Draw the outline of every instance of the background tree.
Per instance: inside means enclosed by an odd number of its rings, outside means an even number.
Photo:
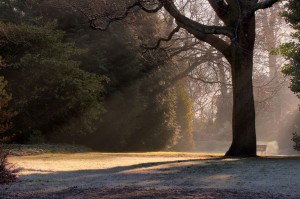
[[[288,59],[289,63],[290,64],[287,64],[283,67],[282,72],[286,75],[291,77],[291,81],[290,88],[299,98],[300,88],[300,24],[300,2],[295,0],[290,0],[286,5],[286,9],[283,13],[283,15],[294,31],[291,36],[292,36],[293,40],[290,42],[283,44],[280,49],[282,54]],[[295,143],[294,149],[299,150],[299,145],[300,141],[299,137],[300,136],[295,133],[293,137],[293,140]]]
[[[8,103],[11,99],[11,95],[7,93],[5,89],[7,82],[5,81],[3,76],[0,76],[0,134],[4,133],[4,132],[10,128],[11,128],[11,124],[10,120],[14,113],[7,110]],[[14,181],[17,177],[12,173],[8,167],[7,157],[8,153],[4,149],[1,144],[1,142],[4,140],[0,140],[0,180],[0,184],[8,183]],[[0,71],[5,65],[2,59],[0,61],[1,65],[0,66]]]
[[[14,119],[15,126],[4,134],[16,134],[15,140],[22,142],[26,142],[32,133],[41,134],[40,136],[48,136],[52,133],[55,132],[61,136],[67,136],[66,140],[73,140],[70,135],[74,136],[93,132],[93,127],[92,122],[99,119],[99,115],[103,112],[102,98],[104,77],[85,72],[79,68],[79,63],[70,58],[84,51],[79,49],[68,43],[62,43],[64,32],[56,30],[56,23],[48,23],[43,26],[39,26],[4,23],[1,22],[1,31],[0,36],[2,41],[1,49],[2,55],[6,63],[12,65],[14,68],[6,69],[3,73],[10,83],[8,85],[8,90],[16,96],[12,101],[11,106],[18,114]]]
[[[169,55],[178,62],[180,67],[179,74],[174,72],[175,80],[178,77],[189,76],[189,86],[191,95],[194,100],[194,109],[196,118],[201,124],[200,130],[195,129],[202,138],[197,140],[201,144],[203,139],[212,141],[217,140],[226,142],[231,139],[231,124],[230,117],[232,110],[232,86],[231,81],[230,66],[219,53],[207,44],[196,39],[192,35],[181,30],[174,35],[172,41],[160,45],[168,50]],[[281,96],[290,96],[285,86],[286,79],[280,73],[280,64],[283,60],[282,57],[274,55],[270,53],[279,43],[283,38],[288,39],[283,20],[278,15],[282,7],[280,3],[270,9],[258,12],[256,25],[257,29],[257,36],[254,55],[254,71],[253,75],[254,89],[254,97],[256,109],[258,140],[266,142],[272,141],[286,137],[282,126],[277,126],[279,120],[285,118],[291,109],[291,97],[287,100],[282,100]],[[204,24],[221,25],[219,19],[214,14],[208,10],[209,4],[202,1],[196,1],[187,8],[183,8],[187,13],[192,12],[192,16],[199,22]],[[164,16],[164,20],[168,22],[168,16]],[[169,28],[167,32],[173,31]],[[193,9],[189,7],[198,8]]]
[[[160,1],[135,1],[127,6],[125,4],[125,10],[110,12],[117,16],[111,16],[95,13],[95,6],[91,9],[82,9],[90,20],[90,26],[95,29],[106,30],[111,23],[126,17],[137,7],[147,12],[152,13],[164,8],[175,20],[178,27],[183,28],[198,39],[211,45],[223,54],[231,66],[233,93],[233,112],[232,123],[233,139],[232,144],[226,155],[229,156],[251,156],[256,155],[255,111],[254,106],[252,77],[253,65],[253,56],[255,37],[255,12],[260,9],[264,9],[272,6],[278,0],[252,1],[230,1],[232,0],[223,1],[209,0],[210,5],[224,24],[224,26],[205,25],[194,20],[192,16],[189,18],[183,14],[180,8],[176,5],[174,1],[162,0]],[[114,5],[109,9],[115,9]],[[105,0],[103,3],[106,5]]]
[[[0,134],[5,132],[6,131],[10,128],[11,128],[11,124],[10,119],[13,117],[14,113],[8,110],[7,109],[8,103],[11,99],[11,95],[10,95],[6,92],[5,88],[7,84],[7,80],[6,82],[3,76],[1,76],[0,79]]]

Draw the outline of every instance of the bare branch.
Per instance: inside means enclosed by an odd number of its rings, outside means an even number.
[[[211,53],[213,52],[209,51],[204,54],[206,55],[201,56],[201,59],[193,63],[183,71],[179,74],[174,77],[169,83],[171,85],[175,84],[178,81],[188,76],[195,68],[204,63],[209,61],[210,56],[211,58]],[[214,59],[217,59],[222,58],[220,56],[218,57],[214,57]]]
[[[173,1],[167,0],[169,1],[165,1],[161,0],[161,2],[164,2],[164,7],[170,14],[172,16],[175,18],[176,22],[179,26],[193,30],[194,33],[196,31],[203,34],[217,34],[224,35],[230,38],[233,38],[234,32],[234,30],[233,29],[229,27],[217,26],[211,26],[202,24],[191,19],[181,14],[177,7],[176,6]]]
[[[182,27],[184,28],[190,33],[192,34],[198,39],[209,44],[215,48],[222,53],[229,62],[231,61],[231,56],[230,45],[223,40],[214,35],[204,34],[188,27]]]
[[[254,9],[254,11],[256,11],[260,9],[264,9],[272,7],[273,5],[274,4],[281,1],[282,0],[263,0],[265,1],[260,1],[262,2],[257,3]]]
[[[192,64],[182,72],[173,78],[169,83],[171,85],[173,85],[180,80],[188,76],[195,68],[204,63],[208,61],[208,55],[204,55],[200,61],[196,62],[195,62]]]
[[[228,86],[232,86],[232,84],[227,83],[219,81],[212,81],[206,80],[200,77],[195,77],[191,75],[188,75],[188,77],[194,80],[200,81],[207,84],[223,84]]]
[[[228,6],[224,1],[225,0],[208,0],[209,3],[216,13],[220,19],[226,23],[227,19],[226,20],[229,11],[229,7]]]
[[[89,18],[89,23],[91,28],[95,30],[97,30],[106,31],[113,22],[122,20],[126,18],[129,14],[131,10],[132,9],[138,6],[140,6],[140,2],[138,1],[131,5],[126,8],[126,10],[123,15],[117,17],[111,18],[109,19],[104,27],[101,27],[96,25],[96,20],[97,22],[98,17],[97,15],[91,16]]]
[[[161,43],[161,42],[165,41],[164,42],[170,41],[173,38],[174,34],[180,30],[180,26],[178,26],[174,29],[173,29],[167,38],[162,38],[158,39],[157,43],[155,44],[157,45],[152,46],[148,46],[144,44],[142,46],[144,49],[149,50],[154,50],[159,48]]]
[[[157,12],[163,7],[163,3],[159,1],[155,2],[157,3],[155,4],[151,4],[151,7],[154,5],[154,8],[148,8],[147,8],[145,4],[150,4],[146,2],[148,1],[142,0],[137,0],[131,5],[130,5],[125,9],[124,13],[119,16],[109,18],[104,26],[98,26],[96,23],[96,21],[102,17],[96,14],[94,15],[89,15],[82,9],[70,1],[67,2],[73,7],[80,11],[83,15],[87,17],[89,21],[89,26],[93,29],[95,30],[106,31],[110,26],[113,22],[120,21],[124,19],[130,14],[133,9],[137,7],[144,11],[148,13],[153,13]]]

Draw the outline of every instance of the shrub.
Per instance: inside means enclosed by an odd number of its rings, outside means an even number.
[[[300,151],[300,137],[297,133],[293,133],[293,136],[292,141],[294,141],[295,145],[294,143],[294,148],[296,151]]]
[[[16,180],[16,175],[12,167],[7,161],[8,152],[1,147],[0,148],[0,184],[5,184],[13,182]]]

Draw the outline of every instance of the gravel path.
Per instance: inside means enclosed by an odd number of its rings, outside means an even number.
[[[123,198],[127,199],[132,198],[216,198],[220,199],[253,198],[300,198],[300,157],[273,157],[238,159],[225,159],[219,156],[210,156],[193,153],[182,154],[174,153],[143,153],[121,154],[95,153],[81,153],[77,154],[47,154],[35,156],[28,156],[12,157],[8,159],[20,169],[18,181],[11,185],[0,185],[0,198],[20,198],[24,199],[35,198],[87,198]]]

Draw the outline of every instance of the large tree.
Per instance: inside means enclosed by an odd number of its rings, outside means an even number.
[[[175,33],[181,28],[184,29],[199,40],[209,44],[218,50],[227,60],[231,66],[233,93],[233,102],[232,125],[233,137],[232,144],[226,154],[226,156],[256,156],[256,141],[255,118],[255,112],[253,94],[252,71],[253,73],[253,55],[256,31],[255,24],[255,14],[257,10],[268,8],[280,0],[207,0],[212,8],[223,23],[223,25],[219,26],[202,24],[192,17],[192,11],[188,14],[183,14],[182,10],[178,6],[178,2],[171,0],[132,0],[123,2],[124,6],[128,3],[126,8],[123,13],[117,10],[114,3],[111,4],[111,9],[105,10],[104,14],[87,13],[87,10],[81,9],[89,18],[90,26],[95,29],[106,30],[112,22],[124,19],[139,8],[148,13],[154,13],[164,8],[175,20],[177,26],[171,33],[168,38],[162,40],[170,40]],[[97,1],[102,7],[110,4],[105,1]],[[102,23],[106,20],[106,23]]]

